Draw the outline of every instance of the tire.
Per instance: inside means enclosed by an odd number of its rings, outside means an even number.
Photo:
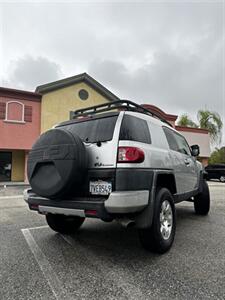
[[[162,254],[168,251],[171,247],[173,243],[175,235],[176,227],[176,217],[174,201],[173,197],[169,190],[165,188],[159,188],[156,193],[153,221],[151,227],[146,229],[139,229],[139,238],[142,245],[146,250],[157,253]],[[167,225],[169,221],[170,226]]]
[[[208,185],[206,181],[204,179],[202,182],[202,192],[198,194],[198,195],[194,197],[194,205],[195,213],[199,215],[207,215],[210,209],[210,197]]]
[[[83,223],[85,219],[86,218],[80,217],[68,216],[57,214],[48,214],[47,213],[46,218],[47,223],[51,229],[57,232],[64,234],[70,234],[74,233],[80,228]]]
[[[211,178],[208,176],[205,177],[206,181],[210,181]]]
[[[225,176],[220,176],[220,182],[223,182],[224,184],[225,180]]]

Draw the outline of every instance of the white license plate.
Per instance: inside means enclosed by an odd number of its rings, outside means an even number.
[[[111,182],[101,181],[91,181],[90,184],[90,189],[89,189],[91,194],[96,195],[107,195],[111,193],[112,191],[112,184]]]

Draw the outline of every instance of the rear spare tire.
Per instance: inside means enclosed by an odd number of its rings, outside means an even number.
[[[84,144],[78,136],[68,131],[61,128],[56,128],[48,131],[41,135],[37,141],[33,146],[31,151],[29,154],[27,168],[28,178],[33,191],[38,195],[49,198],[55,198],[64,195],[73,187],[74,189],[81,184],[86,172],[87,158]]]

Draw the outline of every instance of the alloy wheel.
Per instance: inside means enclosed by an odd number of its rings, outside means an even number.
[[[164,200],[161,205],[160,216],[160,231],[162,236],[164,240],[168,240],[170,237],[172,231],[173,221],[173,214],[170,202],[168,200]]]

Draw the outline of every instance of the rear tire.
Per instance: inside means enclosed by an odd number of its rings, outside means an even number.
[[[206,181],[204,179],[202,182],[202,192],[198,194],[198,195],[194,197],[194,205],[195,213],[199,215],[207,215],[210,209],[210,197],[208,185]]]
[[[142,245],[146,250],[157,253],[162,254],[168,251],[171,247],[173,243],[176,229],[176,218],[174,200],[172,195],[168,189],[164,188],[157,189],[156,195],[153,220],[151,227],[146,229],[139,229],[139,238]]]
[[[47,223],[51,229],[57,232],[64,234],[70,234],[74,233],[80,228],[83,223],[85,219],[86,218],[74,216],[68,216],[57,214],[50,214],[50,213],[46,215],[46,219]]]

